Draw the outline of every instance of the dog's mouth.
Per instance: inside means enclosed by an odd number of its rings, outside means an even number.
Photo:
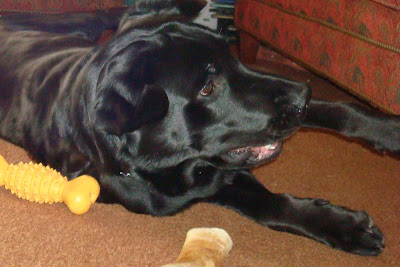
[[[241,148],[234,149],[230,151],[222,157],[226,161],[237,164],[240,163],[244,163],[252,165],[257,165],[273,159],[279,155],[282,149],[282,141],[277,141],[279,142],[275,142],[261,146],[249,146]]]

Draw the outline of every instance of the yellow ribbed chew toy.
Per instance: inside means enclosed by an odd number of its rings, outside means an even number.
[[[9,164],[0,154],[0,186],[4,186],[20,198],[40,203],[45,203],[64,202],[73,214],[83,214],[88,211],[99,195],[100,191],[100,187],[97,181],[92,177],[87,175],[83,175],[69,181],[58,172],[47,166],[46,167],[41,164],[34,164],[31,162],[27,164],[21,163],[17,165]]]

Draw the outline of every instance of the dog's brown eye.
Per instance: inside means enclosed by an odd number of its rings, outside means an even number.
[[[210,95],[213,91],[214,89],[214,85],[212,81],[209,81],[202,89],[200,92],[200,93],[202,96],[206,96]]]

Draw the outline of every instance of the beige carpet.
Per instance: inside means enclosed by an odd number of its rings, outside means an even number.
[[[257,177],[273,192],[285,192],[302,197],[315,197],[328,199],[334,203],[368,211],[385,234],[387,241],[385,251],[379,257],[362,257],[341,252],[302,237],[270,230],[254,223],[230,210],[207,204],[199,204],[175,216],[163,218],[132,214],[117,205],[105,205],[96,203],[87,214],[80,216],[71,214],[64,204],[47,205],[33,203],[19,199],[4,189],[0,187],[0,266],[156,266],[172,262],[179,253],[187,231],[196,227],[219,227],[225,229],[232,237],[234,246],[225,266],[400,266],[400,160],[395,158],[374,153],[360,144],[322,132],[308,131],[301,131],[287,141],[280,158],[267,166],[253,170]],[[322,96],[329,99],[350,98],[326,81],[303,71],[282,66],[275,62],[269,62],[267,71],[279,71],[303,80],[309,80],[314,90],[314,95]],[[23,150],[4,141],[0,141],[0,152],[9,162],[29,161],[27,154]],[[259,65],[264,65],[266,59],[270,60],[266,51],[259,53],[265,60],[259,60]]]

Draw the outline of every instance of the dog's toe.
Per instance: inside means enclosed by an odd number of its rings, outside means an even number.
[[[376,256],[380,254],[385,247],[385,240],[383,235],[379,228],[376,226],[370,216],[365,212],[356,212],[354,217],[344,230],[341,235],[339,248],[352,253],[367,256]]]
[[[378,255],[382,252],[385,247],[384,237],[378,227],[374,226],[374,227],[367,229],[361,229],[355,232],[353,244],[350,252],[357,254],[369,256],[374,256]]]

